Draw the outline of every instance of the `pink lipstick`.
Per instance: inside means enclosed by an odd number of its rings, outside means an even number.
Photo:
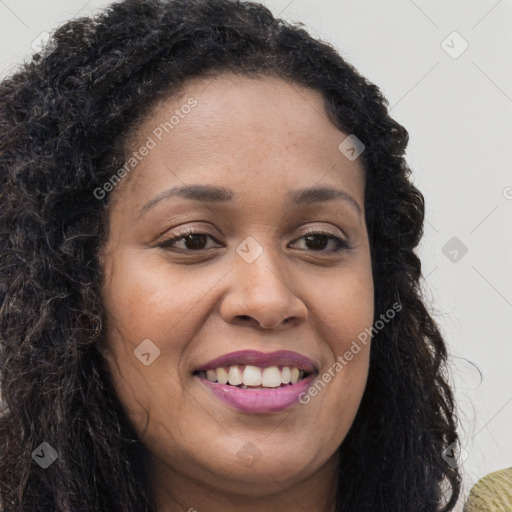
[[[203,377],[199,377],[202,383],[212,391],[214,395],[226,404],[234,408],[247,413],[258,414],[277,412],[287,409],[297,403],[301,393],[305,393],[312,384],[316,377],[316,373],[308,376],[296,383],[276,388],[260,389],[242,389],[238,387],[211,382]]]
[[[295,367],[307,372],[313,372],[318,371],[315,363],[310,359],[296,352],[285,350],[278,351],[270,353],[265,353],[254,350],[243,350],[226,354],[212,360],[201,366],[196,369],[197,372],[220,367],[224,367],[238,364],[245,365],[252,365],[261,367],[272,366],[270,365]]]
[[[212,391],[214,395],[227,405],[247,413],[259,414],[281,411],[290,407],[297,403],[301,394],[307,391],[318,374],[318,368],[314,361],[303,355],[290,351],[279,351],[271,353],[264,353],[253,350],[244,350],[223,355],[208,362],[198,367],[194,373],[203,385]]]

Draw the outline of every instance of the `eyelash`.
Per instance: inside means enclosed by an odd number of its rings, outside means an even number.
[[[186,249],[176,249],[174,246],[175,243],[186,238],[191,235],[204,235],[216,241],[216,239],[210,234],[190,228],[178,232],[173,236],[158,244],[158,247],[168,250],[187,253],[196,254],[209,250],[207,249],[190,250]],[[332,240],[335,240],[337,247],[331,251],[319,250],[311,250],[309,251],[320,253],[332,253],[332,254],[352,249],[351,245],[346,241],[325,231],[318,229],[306,233],[296,240],[300,240],[309,236],[325,236]]]

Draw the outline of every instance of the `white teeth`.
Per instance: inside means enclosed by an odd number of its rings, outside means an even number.
[[[264,368],[261,375],[262,382],[262,386],[267,387],[279,387],[281,384],[281,373],[276,365],[270,367]]]
[[[231,366],[229,369],[228,378],[229,384],[235,386],[241,385],[243,380],[242,377],[242,373],[238,366]]]
[[[227,384],[228,382],[228,374],[224,368],[221,367],[216,369],[217,375],[217,379],[220,385],[221,384]]]
[[[294,384],[304,377],[305,371],[294,367],[284,366],[280,369],[275,365],[263,368],[252,365],[234,365],[227,367],[219,367],[215,369],[210,369],[203,373],[210,382],[217,382],[220,384],[228,384],[234,386],[240,386],[244,389],[257,387],[276,388],[288,384]]]
[[[291,376],[290,367],[286,366],[282,368],[281,375],[281,381],[283,384],[287,384],[290,382],[291,378]]]
[[[243,374],[243,384],[246,386],[260,386],[262,383],[262,373],[260,368],[250,365],[246,365]]]

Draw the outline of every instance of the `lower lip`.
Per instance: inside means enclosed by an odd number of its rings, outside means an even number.
[[[216,382],[212,382],[201,376],[198,377],[202,383],[210,389],[222,401],[229,406],[244,412],[256,414],[276,412],[284,410],[292,406],[297,403],[301,393],[306,393],[316,377],[316,372],[295,384],[284,386],[277,388],[260,389],[256,390],[244,389],[233,386],[220,384]]]

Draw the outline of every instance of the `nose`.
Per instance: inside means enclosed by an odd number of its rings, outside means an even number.
[[[225,321],[232,324],[251,325],[265,329],[281,329],[296,325],[307,319],[308,311],[304,302],[299,298],[294,290],[293,283],[290,283],[282,264],[278,265],[270,250],[264,250],[256,260],[249,263],[237,255],[230,273],[231,286],[230,290],[223,298],[220,308],[220,313]]]

